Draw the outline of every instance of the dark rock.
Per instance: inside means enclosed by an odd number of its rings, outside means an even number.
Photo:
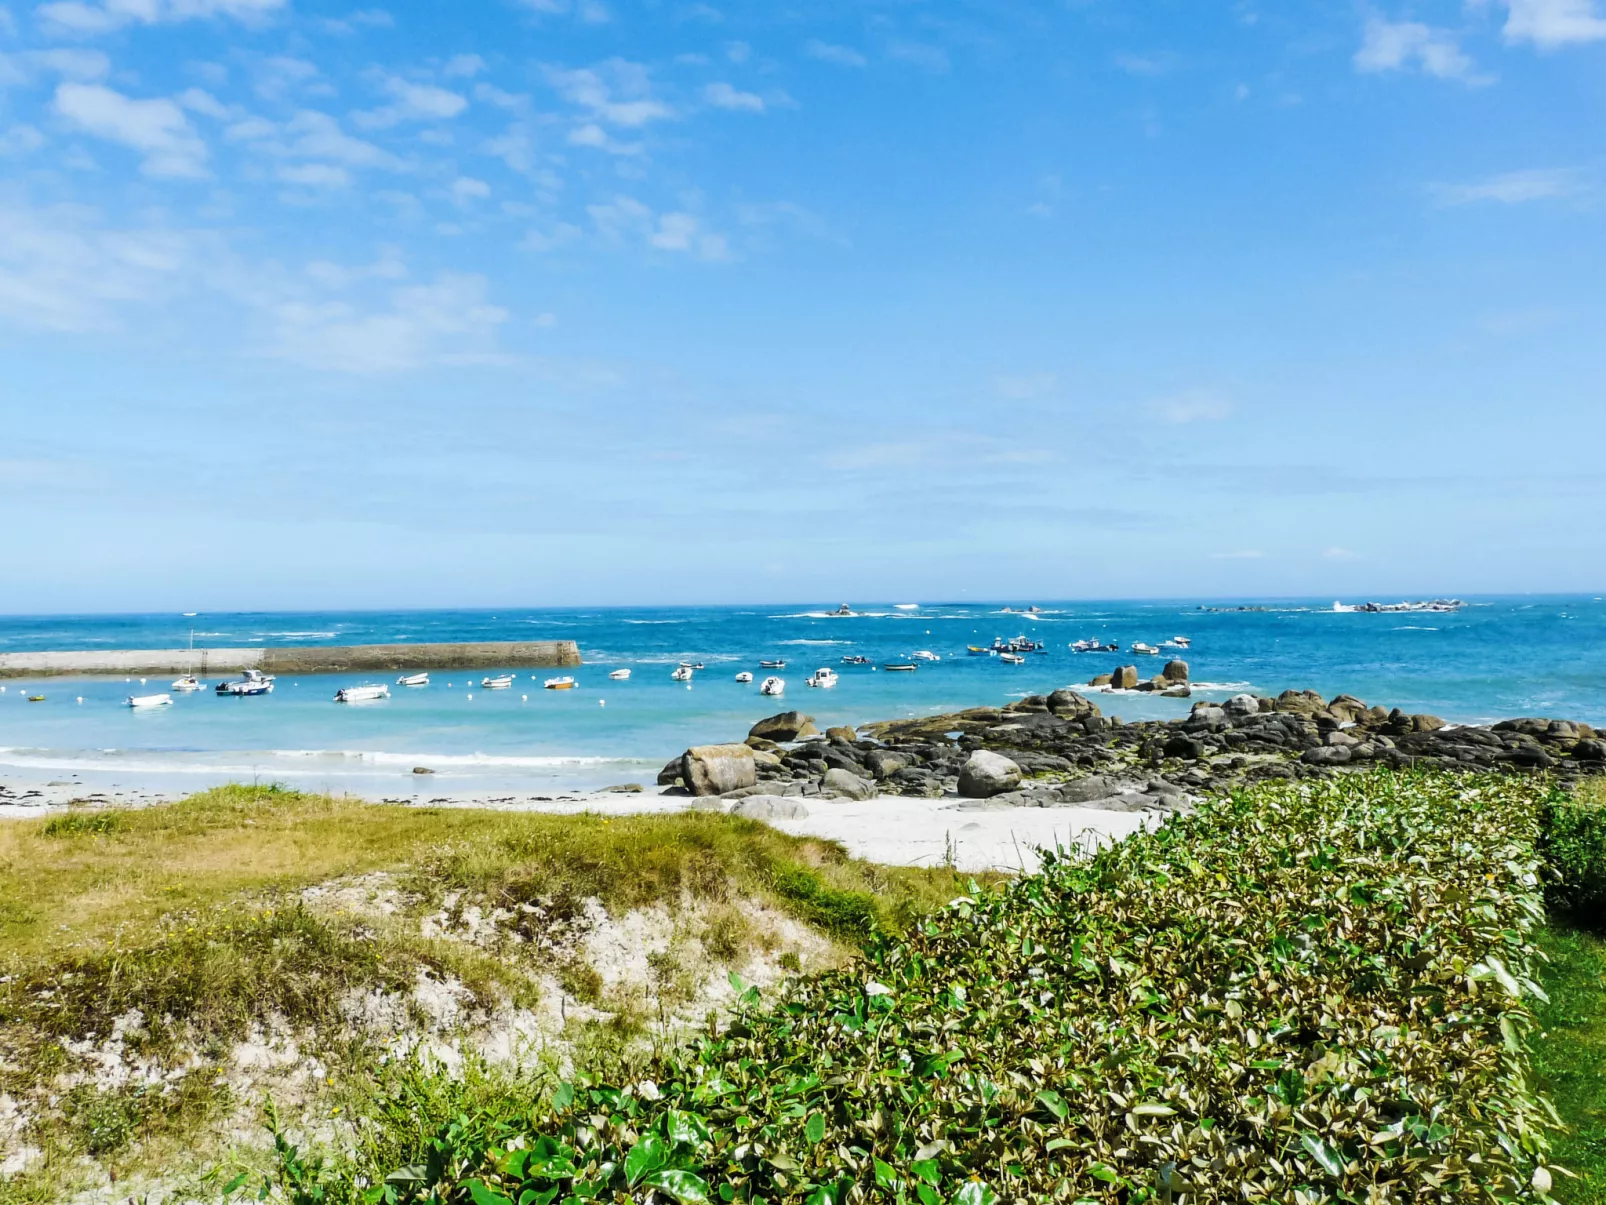
[[[415,775],[431,775],[435,773],[431,768],[420,766],[412,768],[411,773]]]
[[[1236,717],[1247,717],[1256,715],[1260,712],[1259,701],[1251,694],[1239,694],[1228,699],[1221,706],[1224,713]]]
[[[1582,739],[1577,742],[1572,751],[1574,757],[1580,760],[1593,762],[1606,761],[1606,743],[1596,739]]]
[[[857,738],[855,731],[851,728],[843,726],[834,726],[826,729],[825,736],[832,742],[851,746],[856,742]]]
[[[1189,682],[1189,667],[1186,662],[1179,659],[1167,662],[1162,671],[1161,676],[1170,684],[1180,684]]]
[[[1412,714],[1410,718],[1413,731],[1422,732],[1429,732],[1441,729],[1446,726],[1446,722],[1438,717],[1426,714]]]
[[[1344,723],[1357,723],[1367,714],[1366,705],[1360,700],[1351,695],[1341,693],[1328,703],[1326,710]]]
[[[875,788],[872,783],[846,770],[839,768],[833,768],[826,771],[821,786],[826,791],[830,791],[854,800],[863,800],[871,798],[875,793]]]
[[[789,711],[757,721],[750,730],[749,736],[782,743],[794,741],[818,733],[812,718],[797,711]]]
[[[1129,665],[1116,668],[1110,677],[1110,685],[1115,689],[1132,690],[1137,688],[1138,680],[1137,667]]]
[[[642,785],[637,783],[629,783],[616,785],[605,788],[606,793],[642,793],[643,789]]]
[[[1326,710],[1326,702],[1320,695],[1313,691],[1284,690],[1275,701],[1274,708],[1277,712],[1308,715],[1313,716],[1317,713]]]
[[[1062,688],[1051,693],[1046,700],[1048,710],[1061,718],[1073,720],[1085,720],[1101,716],[1100,709],[1090,700],[1069,688]]]
[[[1526,768],[1539,769],[1555,766],[1555,759],[1536,745],[1524,745],[1506,751],[1495,756],[1500,760]]]
[[[1314,766],[1347,764],[1352,759],[1351,750],[1345,746],[1328,747],[1320,746],[1306,749],[1301,756],[1301,760],[1304,764]]]
[[[876,749],[865,756],[864,763],[876,779],[884,781],[910,765],[910,758],[902,754],[883,749]]]
[[[1093,677],[1088,684],[1090,687],[1111,686],[1113,681],[1113,674],[1100,674]]]
[[[1184,760],[1196,760],[1204,753],[1204,747],[1201,742],[1188,736],[1176,735],[1165,741],[1162,750],[1164,756],[1180,758]]]
[[[667,764],[659,773],[656,778],[656,784],[662,786],[672,786],[681,780],[682,758],[676,758]]]

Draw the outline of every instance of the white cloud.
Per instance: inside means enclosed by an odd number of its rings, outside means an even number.
[[[1504,173],[1470,183],[1433,185],[1431,189],[1441,205],[1456,206],[1480,203],[1490,203],[1510,205],[1573,196],[1585,191],[1576,171],[1566,169],[1536,169]]]
[[[761,97],[755,94],[738,90],[727,82],[713,82],[704,87],[704,98],[709,104],[722,109],[756,112],[763,112],[766,103]]]
[[[572,12],[576,18],[585,23],[598,24],[606,23],[611,19],[611,15],[605,5],[598,0],[580,0],[576,3],[572,3],[568,0],[518,0],[524,7],[543,15],[564,15]]]
[[[630,128],[641,127],[652,121],[673,117],[673,109],[652,97],[650,76],[646,68],[639,64],[616,58],[594,68],[569,70],[555,67],[545,68],[546,80],[564,99],[586,111],[592,121]]]
[[[161,230],[105,230],[95,212],[71,205],[42,209],[15,207],[0,209],[0,320],[25,329],[76,333],[116,327],[118,309],[130,304],[151,305],[178,288],[192,248],[185,236]]]
[[[859,68],[866,66],[867,60],[864,55],[849,47],[829,43],[816,39],[811,39],[804,44],[803,52],[806,56],[821,61],[843,66]]]
[[[110,59],[103,52],[80,49],[57,49],[28,51],[12,54],[0,54],[0,87],[31,82],[40,74],[53,74],[68,79],[84,81],[101,80],[109,74],[111,67]]]
[[[1564,45],[1606,40],[1606,19],[1597,12],[1594,0],[1507,0],[1509,12],[1503,33],[1508,42],[1531,42],[1543,49],[1553,49]]]
[[[1151,402],[1149,408],[1152,413],[1162,421],[1172,424],[1184,424],[1203,421],[1221,421],[1231,416],[1235,408],[1230,399],[1209,390],[1191,390]]]
[[[286,4],[288,0],[102,0],[99,4],[76,0],[54,0],[39,6],[36,12],[41,21],[54,32],[87,35],[110,32],[132,24],[150,25],[226,16],[251,24],[259,24]]]
[[[403,285],[392,290],[381,305],[366,310],[357,302],[328,298],[292,298],[273,302],[265,308],[273,329],[271,354],[313,369],[358,374],[390,373],[443,364],[486,363],[504,359],[496,350],[497,331],[509,318],[507,309],[488,303],[486,278],[480,275],[447,273],[430,284]]]
[[[381,9],[368,9],[355,11],[342,18],[326,18],[321,22],[322,28],[331,33],[340,34],[351,34],[362,28],[393,28],[395,24],[394,19],[388,11]]]
[[[751,54],[751,48],[749,44],[743,41],[731,41],[725,47],[726,57],[733,63],[740,64],[746,62]]]
[[[459,77],[471,78],[486,68],[485,60],[477,54],[460,54],[449,58],[441,70],[444,77],[451,78]]]
[[[0,132],[0,155],[15,156],[29,153],[43,145],[46,140],[43,134],[33,126],[23,123],[11,126]]]
[[[432,85],[416,83],[394,76],[384,76],[382,86],[393,98],[393,103],[376,110],[354,113],[351,118],[359,127],[371,129],[386,128],[407,121],[443,121],[456,117],[468,106],[468,99],[457,93]]]
[[[656,215],[649,207],[632,197],[619,194],[610,203],[589,205],[587,210],[601,236],[619,244],[631,238],[641,239],[651,249],[680,253],[690,253],[703,260],[720,261],[730,258],[728,242],[725,236],[704,230],[699,218],[692,214],[678,211]]]
[[[355,167],[369,167],[399,170],[403,165],[397,157],[371,143],[346,134],[335,119],[324,113],[314,110],[301,110],[284,127],[284,133],[288,136],[279,149],[281,153],[289,156],[333,161]]]
[[[220,120],[227,120],[231,115],[230,110],[209,93],[201,89],[191,87],[176,98],[181,106],[194,112]]]
[[[309,61],[288,56],[269,56],[253,65],[255,92],[264,99],[278,100],[292,90],[317,77],[319,73],[317,67]]]
[[[575,241],[581,237],[582,231],[572,224],[559,222],[547,230],[532,229],[520,244],[521,249],[544,253],[556,250]]]
[[[451,192],[454,200],[461,204],[466,203],[471,200],[488,198],[491,194],[491,187],[486,181],[464,176],[456,179],[451,186]]]
[[[1360,555],[1352,550],[1337,546],[1331,546],[1324,550],[1321,555],[1325,558],[1332,559],[1355,559]]]
[[[276,173],[278,179],[283,182],[313,188],[347,188],[351,182],[350,173],[343,167],[320,163],[307,163],[281,166]]]
[[[17,32],[16,22],[10,11],[4,5],[0,5],[0,33],[9,36],[16,36]]]
[[[1479,74],[1472,59],[1464,53],[1452,33],[1417,22],[1392,22],[1372,16],[1365,24],[1362,45],[1352,59],[1357,70],[1366,73],[1406,70],[1415,65],[1425,73],[1438,78],[1459,80],[1470,85],[1481,85],[1491,82],[1491,78]]]
[[[85,132],[129,147],[143,153],[142,173],[155,177],[195,178],[206,175],[207,146],[195,133],[178,104],[166,98],[134,99],[101,85],[65,82],[58,86],[54,100],[55,112]]]

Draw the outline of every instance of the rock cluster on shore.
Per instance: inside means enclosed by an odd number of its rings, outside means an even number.
[[[1191,794],[1271,778],[1293,779],[1336,773],[1367,765],[1476,768],[1520,772],[1551,770],[1563,779],[1606,770],[1606,733],[1572,721],[1531,718],[1507,720],[1488,726],[1454,726],[1436,717],[1369,705],[1348,694],[1328,700],[1313,691],[1288,690],[1274,698],[1240,694],[1220,703],[1197,702],[1183,720],[1124,723],[1068,687],[998,708],[976,708],[942,716],[883,722],[819,733],[810,717],[794,711],[759,721],[748,736],[754,780],[729,790],[713,789],[725,776],[706,774],[696,762],[707,751],[693,750],[666,766],[658,781],[699,795],[864,798],[876,793],[938,798],[956,794],[965,806],[1088,806],[1129,809],[1180,807]],[[1179,662],[1158,680],[1186,689],[1186,665]]]

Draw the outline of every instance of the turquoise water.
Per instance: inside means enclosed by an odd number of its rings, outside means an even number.
[[[558,671],[523,671],[510,691],[486,692],[460,674],[436,674],[428,690],[394,689],[391,700],[353,707],[331,702],[337,687],[385,678],[349,674],[281,679],[273,696],[251,699],[177,695],[174,707],[138,713],[122,705],[127,695],[166,688],[167,676],[142,686],[119,679],[9,680],[0,696],[0,779],[68,779],[154,790],[190,789],[215,781],[255,779],[369,795],[576,788],[645,780],[688,744],[740,738],[755,719],[792,706],[817,716],[822,726],[949,711],[1075,684],[1125,662],[1156,673],[1165,658],[1072,653],[1067,645],[1084,636],[1131,645],[1187,635],[1196,699],[1305,686],[1470,723],[1517,715],[1552,715],[1606,724],[1606,602],[1589,596],[1473,599],[1458,613],[1333,613],[1331,600],[1269,604],[1263,610],[1201,609],[1197,602],[1042,603],[1038,617],[1001,613],[1002,605],[857,605],[854,618],[827,617],[837,604],[753,607],[325,613],[0,617],[0,650],[183,648],[193,627],[197,647],[573,638],[585,658],[573,692],[544,692],[540,681]],[[1191,703],[1123,692],[1096,696],[1106,712],[1130,719],[1181,716]],[[966,645],[1022,634],[1048,644],[1019,667],[965,654]],[[864,654],[877,664],[927,648],[943,658],[907,675],[839,664],[843,655]],[[759,659],[786,658],[784,701],[759,696]],[[819,665],[841,674],[835,690],[807,689],[803,680]],[[706,664],[689,687],[669,679],[682,659]],[[609,681],[609,669],[632,668],[629,682]],[[409,772],[416,765],[438,772],[422,783]],[[744,668],[756,674],[750,686],[733,681]]]

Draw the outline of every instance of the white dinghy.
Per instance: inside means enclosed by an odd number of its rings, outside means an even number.
[[[333,700],[338,703],[354,703],[367,702],[383,699],[388,699],[390,694],[388,685],[364,685],[342,688],[337,691]]]
[[[130,696],[127,700],[127,706],[137,709],[153,708],[172,705],[173,700],[170,694],[163,693],[143,696]]]
[[[763,681],[760,688],[762,694],[766,696],[779,696],[784,694],[785,686],[784,680],[776,676],[770,676]]]

